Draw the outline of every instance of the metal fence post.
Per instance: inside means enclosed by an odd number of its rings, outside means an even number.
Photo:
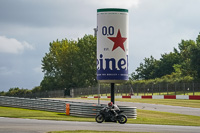
[[[185,94],[185,83],[183,83],[184,89],[183,87],[184,91],[183,89],[184,92],[184,96]]]
[[[167,84],[167,96],[168,94],[168,82]]]
[[[160,83],[159,85],[159,96],[160,94]]]
[[[98,105],[100,105],[100,83],[98,83]]]
[[[193,83],[193,97],[195,93],[194,90],[194,81]]]
[[[175,84],[175,96],[176,94],[176,82]]]

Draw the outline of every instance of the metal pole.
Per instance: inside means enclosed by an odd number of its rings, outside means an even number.
[[[185,83],[183,83],[184,87],[184,96],[185,94]]]
[[[167,84],[167,96],[168,94],[168,82]]]
[[[97,28],[94,28],[94,36],[97,37]]]
[[[111,83],[111,103],[112,101],[114,105],[115,102],[115,98],[114,94],[115,84],[113,83]]]

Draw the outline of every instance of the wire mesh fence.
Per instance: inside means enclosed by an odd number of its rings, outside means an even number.
[[[151,84],[140,83],[136,84],[116,84],[115,87],[115,96],[128,96],[132,95],[137,96],[158,95],[200,95],[200,83],[167,83]],[[8,96],[16,97],[31,98],[43,98],[70,97],[74,97],[93,96],[98,96],[99,93],[101,97],[102,96],[110,96],[111,88],[110,84],[100,84],[100,85],[92,87],[80,88],[74,88],[70,89],[70,93],[66,93],[66,89],[61,90],[47,91],[39,92],[35,93],[23,94],[5,95]]]
[[[15,97],[30,98],[52,98],[61,97],[65,97],[65,90],[56,90],[52,91],[47,91],[32,93],[22,94],[6,95],[9,96]]]
[[[136,96],[155,95],[200,95],[200,83],[161,83],[159,84],[137,84],[115,85],[115,96],[121,95],[122,96],[134,95]],[[71,94],[73,94],[73,97],[88,96],[94,96],[98,94],[98,86],[95,87],[81,88],[72,89]],[[110,94],[110,85],[108,84],[101,84],[99,87],[100,95],[103,96],[109,96]]]

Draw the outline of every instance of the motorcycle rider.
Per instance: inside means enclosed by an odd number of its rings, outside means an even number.
[[[113,104],[113,102],[109,102],[107,106],[110,111],[116,116],[118,115],[116,111],[119,111],[120,110],[116,104]]]

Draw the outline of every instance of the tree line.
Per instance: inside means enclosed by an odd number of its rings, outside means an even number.
[[[96,77],[96,37],[89,35],[85,35],[84,37],[79,39],[76,41],[74,40],[64,39],[60,41],[58,40],[49,43],[49,51],[45,55],[42,60],[42,69],[44,73],[44,77],[39,86],[35,87],[31,90],[26,89],[12,88],[7,92],[0,92],[0,95],[13,95],[19,93],[32,93],[51,90],[66,90],[66,94],[68,94],[70,89],[73,88],[96,86],[97,82]],[[200,36],[199,34],[195,40],[183,40],[178,44],[178,48],[174,48],[172,52],[161,54],[161,59],[156,59],[152,56],[145,58],[143,63],[140,63],[135,72],[131,73],[129,81],[127,83],[135,84],[142,83],[148,83],[171,82],[196,82],[200,81]]]
[[[148,57],[150,58],[145,58],[143,63],[140,63],[139,67],[131,74],[129,83],[130,82],[134,83],[132,84],[139,83],[146,83],[146,84],[150,83],[167,82],[171,83],[176,82],[199,82],[200,80],[200,35],[198,35],[196,39],[197,40],[183,40],[178,44],[178,48],[173,48],[173,52],[161,54],[161,58],[160,59],[156,59],[152,56]]]
[[[65,88],[67,89],[71,88],[84,87],[96,85],[97,81],[96,80],[96,37],[95,37],[91,35],[85,35],[85,36],[77,41],[72,40],[64,39],[60,41],[53,41],[50,45],[49,52],[45,54],[45,56],[42,61],[42,67],[44,74],[44,78],[41,83],[40,86],[41,86],[41,90],[48,90],[61,89]]]
[[[38,87],[34,87],[32,90],[21,88],[21,89],[18,87],[10,88],[9,91],[6,92],[2,91],[0,92],[0,96],[17,96],[15,97],[20,96],[24,96],[33,94],[41,91],[41,87],[40,86],[36,86]]]
[[[91,35],[85,35],[84,37],[79,39],[76,42],[75,40],[63,39],[61,41],[57,40],[49,43],[49,52],[45,53],[45,55],[42,60],[42,69],[44,73],[44,77],[39,86],[36,87],[31,90],[25,89],[19,89],[18,87],[12,88],[7,92],[0,92],[0,95],[7,95],[12,96],[22,94],[26,94],[55,90],[66,90],[66,95],[68,95],[71,88],[94,86],[97,84],[96,75],[96,37],[95,37]]]

